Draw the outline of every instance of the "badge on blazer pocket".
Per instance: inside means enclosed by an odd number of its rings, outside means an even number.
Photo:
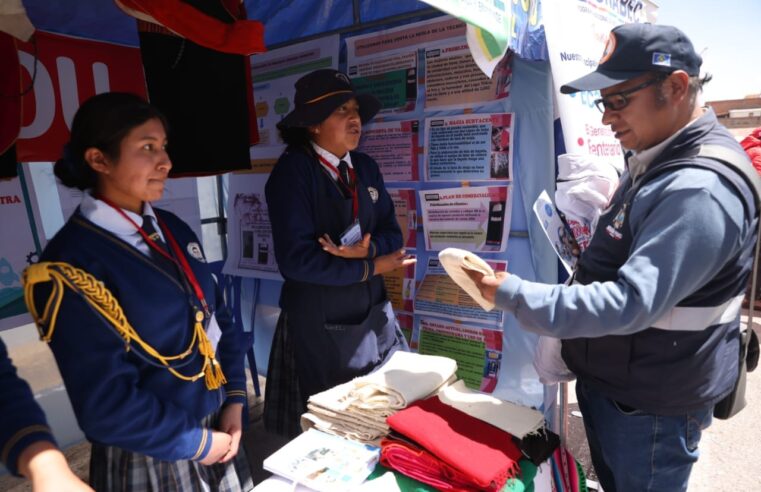
[[[187,245],[187,250],[190,255],[195,259],[201,262],[206,262],[200,246],[197,242],[192,242]]]
[[[373,203],[377,203],[377,202],[379,198],[379,193],[377,189],[373,187],[370,186],[367,188]]]

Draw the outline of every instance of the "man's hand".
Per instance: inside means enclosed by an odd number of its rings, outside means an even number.
[[[380,275],[392,271],[398,268],[406,267],[415,263],[416,259],[407,257],[403,248],[394,252],[378,257],[374,259],[374,275]]]
[[[212,441],[211,448],[205,458],[199,461],[203,465],[211,465],[217,463],[231,451],[231,446],[232,438],[228,433],[217,431],[211,431],[211,437]]]
[[[361,241],[350,246],[336,246],[328,234],[324,234],[322,237],[318,238],[318,241],[323,248],[323,250],[335,256],[352,259],[360,259],[368,257],[371,235],[368,233],[363,236]]]
[[[224,407],[220,416],[219,423],[219,430],[231,436],[230,450],[218,461],[223,463],[228,461],[235,457],[238,451],[242,434],[242,419],[243,405],[240,403],[233,403]]]
[[[510,275],[506,272],[496,272],[494,276],[486,276],[480,272],[472,270],[465,270],[469,277],[473,280],[480,291],[482,296],[487,300],[493,303],[495,302],[496,292],[501,283]]]

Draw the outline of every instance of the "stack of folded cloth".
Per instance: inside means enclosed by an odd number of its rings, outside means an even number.
[[[524,459],[533,466],[547,459],[558,445],[557,436],[544,429],[544,419],[540,412],[467,389],[462,380],[442,390],[438,395],[417,402],[386,419],[393,432],[381,444],[381,464],[440,490],[457,491],[499,491],[508,485],[508,479],[519,476],[519,460]]]
[[[441,388],[454,381],[457,368],[456,362],[450,358],[397,351],[387,362],[375,372],[311,396],[308,401],[307,412],[301,416],[301,429],[306,430],[313,427],[323,431],[365,443],[375,443],[388,434],[389,428],[386,419],[412,402],[437,393]]]

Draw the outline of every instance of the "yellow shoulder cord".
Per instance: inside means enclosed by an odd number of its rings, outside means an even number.
[[[90,274],[67,263],[61,262],[42,262],[28,266],[23,273],[24,294],[27,307],[39,329],[41,340],[49,343],[52,338],[64,291],[64,286],[77,293],[112,325],[125,341],[127,351],[129,351],[132,343],[136,343],[145,353],[157,360],[172,374],[181,380],[194,382],[204,376],[208,390],[215,390],[227,382],[203,326],[204,313],[197,310],[192,339],[186,350],[179,354],[171,356],[164,356],[144,341],[128,321],[117,300],[103,284]],[[171,361],[183,359],[191,354],[196,343],[204,361],[202,369],[198,374],[187,376],[180,373],[170,365]],[[37,311],[33,296],[34,285],[43,282],[52,282],[53,287],[41,316]],[[47,327],[45,332],[42,327]]]

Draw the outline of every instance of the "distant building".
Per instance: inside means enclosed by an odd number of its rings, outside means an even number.
[[[737,99],[714,101],[710,101],[705,104],[713,108],[720,122],[739,140],[745,137],[755,128],[761,127],[761,94],[747,96],[742,99]]]

